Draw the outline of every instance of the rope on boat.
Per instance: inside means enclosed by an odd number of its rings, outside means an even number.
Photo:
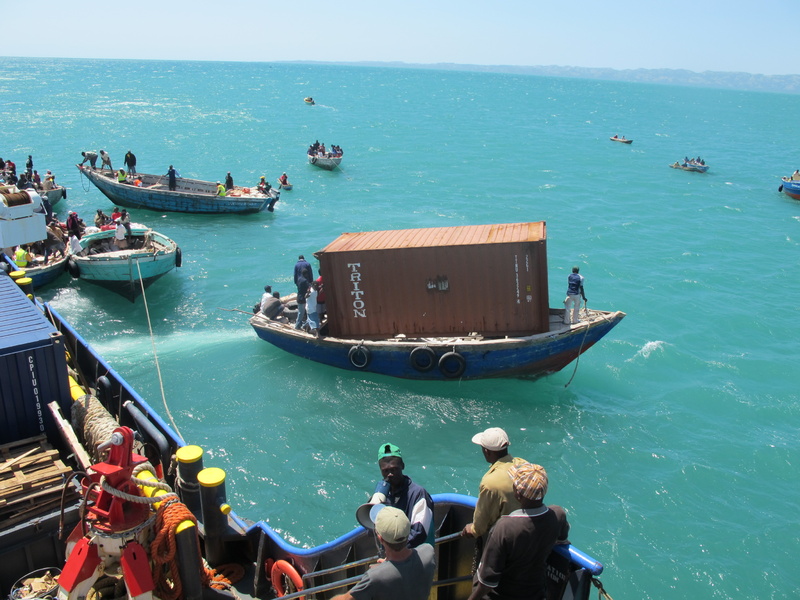
[[[592,577],[591,580],[592,584],[598,589],[598,599],[602,598],[606,598],[608,600],[613,600],[611,596],[605,590],[602,583],[599,579]]]
[[[178,567],[176,534],[179,526],[186,521],[191,521],[197,527],[197,519],[185,505],[178,501],[168,502],[161,505],[156,516],[155,537],[150,546],[150,552],[154,565],[154,577],[159,599],[168,600],[176,600],[184,595]],[[237,564],[220,565],[216,570],[204,566],[198,574],[204,587],[212,587],[216,589],[230,589],[233,584],[244,576],[244,568]],[[198,564],[201,564],[202,557],[198,555]],[[199,555],[199,543],[197,547]]]
[[[579,362],[583,347],[591,325],[591,322],[588,322],[579,349],[578,355],[576,358],[575,366],[572,375],[569,380],[564,387],[568,387],[576,374]],[[587,304],[586,300],[584,300],[584,314],[588,317],[588,311]]]
[[[98,446],[110,439],[114,431],[119,425],[112,416],[95,396],[86,395],[72,402],[71,415],[73,428],[82,433],[84,444],[89,450],[94,461],[102,460],[104,452],[98,451]]]
[[[139,282],[141,287],[141,291],[146,314],[155,363],[162,399],[165,410],[169,418],[173,428],[178,435],[183,438],[175,422],[167,403],[163,383],[163,379],[160,368],[151,322],[148,303],[146,298],[145,289],[141,273],[139,262],[136,261],[137,270],[139,275]]]

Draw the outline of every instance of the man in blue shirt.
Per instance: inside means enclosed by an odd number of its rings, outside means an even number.
[[[584,277],[579,274],[579,267],[574,266],[571,273],[568,277],[568,289],[564,302],[565,308],[564,319],[564,323],[568,325],[574,323],[580,322],[580,311],[581,297],[585,303],[586,299],[584,288]]]
[[[404,512],[410,521],[410,532],[408,540],[408,547],[414,548],[425,542],[433,545],[435,541],[435,533],[433,529],[433,502],[431,497],[423,487],[413,482],[410,477],[403,474],[404,464],[401,452],[397,446],[387,443],[380,446],[378,453],[378,462],[382,478],[377,484],[370,503],[375,504],[381,503],[398,508]]]

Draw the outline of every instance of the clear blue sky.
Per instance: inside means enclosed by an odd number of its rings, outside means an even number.
[[[248,61],[398,61],[410,63],[452,63],[490,65],[548,65],[632,69],[677,68],[695,71],[737,71],[765,74],[799,74],[795,29],[800,21],[800,0],[701,0],[694,2],[655,0],[503,0],[491,2],[472,0],[332,0],[227,0],[209,1],[165,0],[70,2],[63,0],[33,0],[23,4],[2,2],[8,20],[0,38],[0,56],[23,56]]]

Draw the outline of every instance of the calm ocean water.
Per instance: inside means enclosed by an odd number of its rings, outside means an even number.
[[[118,167],[130,148],[142,172],[165,173],[171,163],[186,177],[219,180],[230,170],[236,182],[255,184],[262,173],[272,182],[285,170],[296,188],[283,194],[275,212],[248,216],[199,216],[133,211],[134,218],[178,240],[185,265],[147,290],[152,339],[143,302],[133,305],[108,291],[64,277],[41,291],[152,405],[166,414],[153,357],[160,363],[167,406],[183,438],[206,448],[205,465],[225,468],[229,500],[245,519],[264,519],[294,542],[307,547],[328,541],[355,527],[354,513],[379,475],[374,458],[377,445],[390,440],[404,449],[408,474],[432,492],[474,493],[486,466],[469,437],[490,425],[508,430],[514,453],[547,466],[551,484],[547,500],[568,508],[573,542],[605,563],[604,586],[615,599],[795,598],[800,581],[796,571],[798,463],[797,292],[800,204],[777,192],[780,177],[800,167],[799,96],[506,75],[317,65],[5,59],[0,67],[0,117],[4,132],[0,155],[21,164],[32,153],[37,170],[52,169],[70,193],[56,211],[76,210],[85,218],[112,205],[74,169],[82,150],[105,148]],[[546,379],[456,383],[411,382],[345,372],[295,358],[258,340],[240,310],[249,311],[266,283],[288,294],[297,254],[310,255],[343,231],[527,221],[544,219],[548,223],[551,305],[560,305],[571,265],[580,264],[591,308],[626,311],[627,319],[580,359],[573,381],[574,365]],[[343,170],[330,173],[306,165],[305,148],[316,139],[345,148]],[[711,167],[705,175],[669,169],[667,165],[686,156],[702,156]],[[615,133],[635,140],[631,147],[607,141]]]

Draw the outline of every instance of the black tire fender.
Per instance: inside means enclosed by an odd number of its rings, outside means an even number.
[[[427,372],[433,369],[437,364],[436,356],[433,350],[426,346],[419,346],[412,350],[409,356],[409,364],[416,370],[422,372]]]
[[[179,269],[182,265],[182,252],[180,248],[181,247],[177,247],[175,253],[175,266]]]
[[[371,360],[371,353],[369,349],[362,345],[358,345],[351,347],[348,353],[348,359],[353,366],[358,369],[365,369],[369,364]]]
[[[72,258],[70,258],[67,264],[67,268],[71,276],[77,280],[80,276],[80,267],[78,263]]]
[[[462,376],[466,368],[466,361],[460,353],[453,351],[445,353],[441,356],[438,362],[438,367],[443,375],[448,378],[458,378]]]

